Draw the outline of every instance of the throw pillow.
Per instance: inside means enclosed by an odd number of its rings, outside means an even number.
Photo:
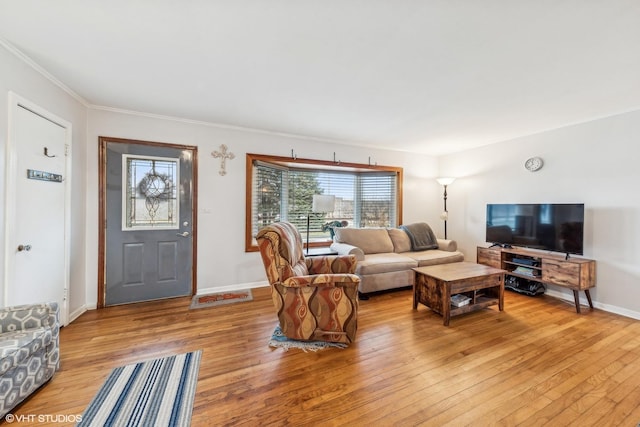
[[[404,230],[396,228],[388,228],[387,230],[390,237],[393,243],[394,247],[394,252],[399,253],[407,252],[411,250],[411,243],[410,239],[408,235]]]

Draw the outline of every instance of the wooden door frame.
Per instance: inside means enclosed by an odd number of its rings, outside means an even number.
[[[135,144],[156,147],[172,148],[192,151],[192,157],[192,253],[191,296],[197,294],[197,219],[198,157],[198,151],[197,146],[192,146],[177,144],[130,139],[99,136],[99,181],[98,185],[99,205],[98,220],[99,224],[98,255],[98,291],[97,308],[104,308],[106,299],[106,164],[107,158],[106,153],[107,143]]]

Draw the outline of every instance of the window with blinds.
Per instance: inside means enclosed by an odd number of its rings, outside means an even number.
[[[291,159],[256,155],[249,155],[247,163],[250,167],[247,178],[251,184],[248,188],[247,196],[250,203],[250,218],[247,218],[247,229],[251,238],[247,240],[247,250],[255,250],[255,236],[260,228],[277,221],[288,221],[296,226],[305,242],[309,239],[310,246],[326,246],[332,241],[332,227],[393,227],[398,225],[400,218],[400,195],[402,168],[354,164],[340,165],[329,162]],[[326,212],[313,212],[313,195],[334,196],[333,210]],[[307,226],[310,232],[307,237]]]

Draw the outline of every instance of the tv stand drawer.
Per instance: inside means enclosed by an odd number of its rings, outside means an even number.
[[[477,263],[489,266],[495,268],[501,269],[501,249],[497,248],[485,248],[477,247]]]
[[[552,259],[542,259],[542,281],[579,290],[588,289],[595,286],[595,261],[577,263],[568,261],[564,261]]]
[[[576,264],[571,264],[553,261],[551,260],[543,260],[542,267],[542,280],[546,282],[569,287],[579,287],[579,273],[580,267]]]

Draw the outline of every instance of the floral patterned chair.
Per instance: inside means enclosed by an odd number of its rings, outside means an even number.
[[[350,343],[355,340],[357,325],[358,293],[359,277],[355,275],[356,259],[354,255],[304,257],[301,235],[294,226],[287,222],[278,222],[262,228],[256,236],[268,279],[271,285],[271,294],[284,335],[291,339],[302,340]]]

